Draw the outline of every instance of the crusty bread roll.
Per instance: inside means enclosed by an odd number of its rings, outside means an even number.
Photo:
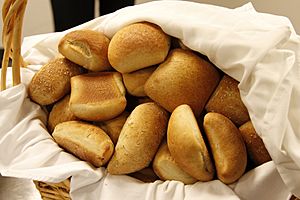
[[[70,108],[74,115],[81,119],[92,121],[99,121],[108,120],[113,118],[117,116],[123,112],[126,106],[125,89],[122,81],[122,77],[120,73],[116,72],[99,72],[97,73],[93,73],[76,76],[71,79],[71,87]]]
[[[248,121],[250,120],[249,116],[247,108],[246,108],[241,99],[240,94],[238,87],[238,81],[237,81],[229,76],[228,75],[224,75],[216,89],[210,98],[206,106],[205,107],[207,112],[216,112],[224,115],[230,119],[232,121],[239,126],[243,124]]]
[[[125,87],[127,89],[128,93],[134,96],[138,96],[141,97],[146,96],[146,95],[144,91],[144,85],[145,83],[156,68],[157,67],[147,67],[149,68],[140,69],[140,70],[129,73],[122,74]]]
[[[167,141],[169,150],[171,154],[178,166],[193,177],[201,181],[208,181],[213,179],[214,173],[214,168],[212,163],[205,143],[203,139],[195,117],[189,105],[184,104],[179,106],[173,111],[169,120],[167,134]]]
[[[215,113],[207,113],[204,118],[203,126],[210,146],[215,163],[217,173],[217,177],[223,182],[227,184],[233,183],[241,177],[245,171],[247,163],[247,154],[245,145],[241,136],[238,128],[228,118],[221,114]]]
[[[217,70],[213,65],[196,55],[191,51],[179,49],[173,49],[170,53],[166,61],[159,65],[159,66],[149,78],[145,84],[144,89],[147,95],[171,113],[177,106],[184,104],[188,104],[192,109],[195,115],[198,117],[202,111],[209,97],[213,92],[219,81],[219,74]]]
[[[76,63],[91,71],[102,71],[112,69],[108,60],[108,47],[110,40],[101,32],[96,31],[92,30],[76,30],[66,34],[60,41],[58,47],[59,52],[67,58],[75,63]]]
[[[99,167],[105,165],[108,161],[112,155],[114,150],[114,146],[111,140],[107,134],[100,128],[96,126],[82,122],[76,121],[69,121],[61,123],[56,126],[52,135],[56,142],[63,148],[67,151],[73,154],[82,160],[87,161],[94,165],[94,166]]]
[[[58,102],[53,106],[48,118],[48,129],[50,133],[52,133],[56,125],[63,122],[68,121],[72,121],[79,120],[71,111],[69,105],[69,101],[70,97],[71,96],[67,95],[65,97]]]
[[[256,166],[260,165],[271,160],[271,158],[262,140],[256,132],[251,121],[249,121],[239,127],[241,134],[246,145],[247,150],[249,157],[254,164]]]
[[[133,173],[129,174],[128,175],[137,179],[143,182],[148,183],[155,182],[153,181],[159,180],[159,177],[156,175],[151,167],[147,167],[143,169]]]
[[[163,108],[159,106],[156,103],[152,102],[139,105],[135,108],[127,119],[123,127],[116,145],[114,154],[110,161],[109,161],[107,169],[110,174],[126,174],[135,172],[140,170],[148,166],[154,157],[156,152],[163,137],[166,132],[168,116],[167,112]]]
[[[70,78],[74,76],[82,73],[82,69],[81,67],[65,58],[57,58],[44,65],[34,76],[31,81],[29,85],[29,90],[28,90],[30,98],[37,103],[41,105],[48,105],[53,103],[57,101],[70,92]]]
[[[183,182],[185,184],[192,184],[198,181],[180,168],[171,155],[166,142],[163,143],[162,143],[158,151],[155,156],[153,163],[153,169],[154,171],[161,180],[175,180]]]
[[[119,136],[124,124],[125,124],[127,117],[129,116],[129,112],[124,111],[121,115],[117,116],[117,117],[110,120],[98,122],[95,122],[95,125],[99,126],[102,129],[107,133],[115,145],[117,143]]]
[[[108,55],[109,61],[114,69],[122,73],[128,73],[147,67],[160,63],[165,59],[168,53],[170,46],[170,37],[161,30],[161,28],[156,25],[149,23],[144,22],[140,22],[129,25],[119,30],[113,37],[109,45],[108,51]]]

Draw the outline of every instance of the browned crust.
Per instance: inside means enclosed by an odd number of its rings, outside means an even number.
[[[48,130],[52,133],[56,125],[62,122],[78,120],[78,119],[71,111],[69,105],[69,101],[70,97],[71,96],[67,95],[66,96],[54,105],[50,113],[49,112],[48,123]]]
[[[29,90],[28,90],[30,98],[34,101],[41,105],[48,105],[53,103],[57,101],[70,92],[70,78],[74,76],[78,75],[82,73],[81,67],[65,58],[57,58],[44,65],[34,76],[29,86]]]
[[[203,123],[205,132],[208,139],[209,143],[215,163],[218,178],[223,182],[227,184],[233,183],[241,177],[245,171],[247,163],[247,154],[245,145],[238,129],[228,118],[223,115],[216,113],[207,113],[204,118],[204,122]]]
[[[117,144],[115,148],[115,152],[107,167],[109,173],[114,174],[126,174],[138,171],[148,166],[154,157],[156,152],[163,137],[166,132],[168,116],[167,112],[162,108],[155,103],[152,102],[139,105],[135,108],[127,119],[120,134]]]
[[[147,81],[144,87],[146,94],[152,99],[157,102],[171,113],[177,106],[184,104],[188,104],[192,109],[197,118],[202,111],[209,97],[213,92],[219,81],[219,74],[216,68],[210,63],[202,59],[189,50],[175,49],[170,52],[167,58],[153,73]]]
[[[256,166],[260,165],[271,160],[271,158],[262,140],[256,132],[251,121],[248,121],[239,128],[240,131],[247,148],[247,150],[249,157],[253,162]]]
[[[60,41],[58,47],[59,52],[69,59],[78,64],[92,71],[101,71],[105,70],[110,69],[110,64],[108,60],[108,47],[110,40],[101,32],[90,30],[85,29],[83,30],[76,30],[69,33],[64,36]]]
[[[167,55],[170,47],[170,37],[163,32],[159,26],[149,23],[143,22],[132,24],[119,30],[113,37],[109,45],[108,52],[108,57],[111,64],[116,70],[122,73],[128,73],[134,71],[157,64],[163,61]]]
[[[213,179],[214,172],[214,168],[212,163],[207,149],[199,128],[195,117],[191,109],[188,105],[181,105],[176,108],[171,115],[168,126],[167,137],[168,147],[172,156],[176,162],[182,169],[193,177],[201,181],[208,181]]]
[[[93,125],[82,122],[76,121],[70,121],[61,123],[56,126],[52,135],[56,142],[67,151],[73,154],[79,158],[86,161],[91,162],[94,166],[98,167],[102,166],[107,163],[113,153],[114,146],[108,135],[104,131],[98,127]]]
[[[210,98],[205,108],[207,112],[216,112],[224,115],[234,122],[236,124],[239,126],[246,122],[250,119],[249,116],[247,108],[246,108],[241,99],[240,94],[238,87],[239,82],[227,75],[224,75],[220,82],[218,86],[211,97]]]

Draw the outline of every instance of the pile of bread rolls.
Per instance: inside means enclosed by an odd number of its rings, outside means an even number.
[[[43,66],[34,76],[29,86],[29,95],[32,101],[48,108],[49,114],[47,127],[56,142],[67,151],[97,167],[105,166],[109,174],[127,174],[145,181],[153,181],[159,178],[163,180],[175,180],[190,184],[200,181],[207,181],[218,179],[227,184],[237,181],[246,171],[271,159],[262,141],[255,131],[251,122],[246,108],[241,101],[237,81],[220,71],[204,56],[187,48],[177,39],[165,34],[161,28],[145,21],[124,26],[110,39],[101,32],[90,30],[77,30],[66,34],[59,42],[58,49],[61,55]]]

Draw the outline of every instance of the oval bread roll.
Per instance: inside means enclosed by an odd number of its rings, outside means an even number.
[[[69,105],[69,101],[70,97],[71,96],[67,95],[66,96],[54,105],[50,113],[49,112],[48,125],[48,130],[52,133],[56,125],[63,122],[68,121],[72,121],[79,120],[71,111]]]
[[[81,67],[65,58],[57,58],[44,65],[34,76],[31,81],[29,85],[29,90],[28,90],[30,98],[37,103],[41,105],[48,105],[53,103],[57,101],[70,92],[70,78],[74,76],[78,75],[82,73],[82,69]]]
[[[166,142],[164,142],[160,147],[154,159],[153,164],[153,169],[154,171],[161,180],[174,180],[183,182],[185,184],[192,184],[198,181],[180,168],[171,155]]]
[[[76,30],[66,34],[60,41],[58,47],[59,52],[67,58],[72,61],[91,71],[102,71],[111,69],[107,53],[110,40],[101,32],[96,31],[92,30]]]
[[[127,119],[123,127],[116,145],[114,154],[110,161],[109,161],[107,169],[110,174],[126,174],[138,171],[148,166],[154,157],[157,151],[163,137],[166,131],[167,126],[168,114],[163,108],[153,102],[139,105],[135,108]]]
[[[113,37],[109,45],[108,51],[108,55],[109,61],[114,69],[122,73],[128,73],[147,67],[160,63],[165,59],[168,53],[170,46],[170,37],[161,30],[161,28],[156,25],[150,23],[144,22],[140,22],[129,25],[119,30]]]
[[[246,145],[247,150],[249,157],[253,162],[255,166],[261,165],[262,164],[271,160],[271,158],[262,140],[256,132],[251,121],[249,121],[239,127],[239,129]]]
[[[203,123],[205,132],[208,139],[209,143],[215,163],[217,173],[217,177],[223,182],[227,184],[233,183],[241,177],[245,171],[247,163],[247,155],[246,148],[239,131],[237,127],[226,117],[220,114],[216,113],[207,113],[204,118],[204,122]]]
[[[205,107],[207,112],[214,112],[222,114],[227,117],[233,122],[239,126],[243,124],[249,120],[249,116],[247,108],[246,108],[241,99],[240,94],[238,87],[239,82],[227,75],[224,75],[216,89],[210,98],[208,102]]]
[[[82,160],[87,161],[94,165],[95,167],[99,167],[105,165],[108,161],[112,155],[114,150],[114,146],[111,140],[107,134],[103,130],[96,126],[82,122],[76,121],[69,121],[61,123],[56,126],[52,135],[55,141],[63,148],[67,151],[73,154]]]
[[[202,111],[207,101],[217,85],[219,81],[220,76],[216,68],[211,64],[198,56],[189,50],[173,49],[169,54],[166,60],[154,71],[145,84],[144,88],[145,92],[148,96],[167,110],[171,112],[178,106],[182,104],[188,104],[192,109],[196,117],[198,117]]]
[[[70,104],[70,108],[74,115],[81,119],[89,121],[102,121],[111,119],[117,116],[123,112],[126,106],[125,89],[122,81],[122,77],[120,73],[116,72],[100,72],[96,73],[93,73],[76,76],[71,79],[71,89]]]
[[[138,96],[141,97],[146,96],[145,92],[144,91],[144,85],[147,80],[154,71],[157,68],[155,67],[150,67],[135,71],[130,73],[122,74],[125,87],[127,89],[128,93],[134,96]]]
[[[95,124],[105,131],[109,136],[115,145],[117,143],[119,136],[124,124],[125,124],[126,120],[129,115],[129,113],[125,111],[120,115],[118,116],[117,117],[110,120],[99,122],[95,122]]]
[[[167,141],[169,150],[171,154],[178,166],[193,177],[201,181],[208,181],[213,179],[214,173],[214,168],[212,163],[205,143],[203,139],[195,117],[191,109],[188,105],[183,104],[177,107],[173,112],[170,117],[168,126],[167,135]]]

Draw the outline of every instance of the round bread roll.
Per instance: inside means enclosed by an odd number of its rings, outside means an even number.
[[[153,164],[153,169],[154,171],[161,180],[174,180],[183,182],[185,184],[192,184],[198,181],[180,168],[171,155],[166,142],[164,142],[160,147],[154,159]]]
[[[126,174],[135,172],[140,170],[148,166],[154,157],[157,151],[163,137],[166,132],[167,125],[168,119],[168,113],[162,108],[153,102],[139,105],[135,108],[127,119],[123,127],[116,145],[114,154],[110,161],[109,161],[107,169],[110,174]]]
[[[163,32],[159,26],[150,23],[144,22],[139,23],[131,24],[119,30],[113,37],[109,45],[108,51],[108,55],[109,61],[114,69],[122,73],[128,73],[147,67],[160,63],[165,59],[168,53],[170,46],[170,37]]]
[[[260,165],[271,160],[271,158],[262,140],[256,132],[251,121],[249,121],[239,127],[241,134],[246,145],[247,150],[249,157],[254,164],[256,166]]]
[[[233,122],[239,126],[243,124],[248,121],[250,120],[249,116],[247,108],[246,108],[241,99],[240,94],[238,87],[239,82],[227,75],[224,75],[219,84],[206,105],[205,108],[207,112],[214,112],[222,114],[227,117]]]
[[[112,69],[109,62],[107,53],[110,40],[101,32],[96,31],[92,30],[76,30],[66,34],[60,41],[58,47],[59,52],[67,58],[75,63],[76,63],[91,71],[102,71]]]
[[[144,87],[145,92],[148,96],[167,110],[171,112],[178,106],[182,104],[188,104],[192,109],[196,117],[198,117],[202,111],[207,101],[217,85],[219,81],[220,76],[216,68],[211,64],[198,56],[189,50],[175,49],[170,52],[170,53],[166,61],[159,65],[159,66],[148,79]]]
[[[205,143],[203,139],[195,117],[190,107],[190,106],[184,104],[177,107],[173,112],[170,117],[168,126],[167,135],[167,141],[169,150],[172,156],[175,160],[179,167],[196,179],[202,181],[208,181],[213,179],[214,173],[214,168]]]
[[[247,162],[247,154],[245,145],[241,136],[238,128],[228,118],[221,114],[215,113],[207,113],[204,118],[203,126],[210,146],[215,163],[217,173],[217,177],[225,184],[230,184],[234,182],[240,178],[244,173],[246,168]]]
[[[89,121],[102,121],[112,119],[117,116],[123,112],[126,106],[125,89],[122,81],[122,77],[120,73],[116,72],[99,72],[97,73],[84,74],[78,76],[72,77],[71,82],[70,108],[74,115],[81,119]]]
[[[41,105],[48,105],[53,103],[57,101],[63,97],[70,92],[70,78],[74,76],[78,75],[82,73],[82,69],[81,67],[65,58],[57,58],[44,65],[34,76],[31,81],[29,85],[29,96],[32,100]]]
[[[71,96],[67,95],[66,96],[54,105],[50,113],[49,112],[48,123],[48,129],[50,133],[52,133],[56,125],[60,123],[68,121],[72,121],[79,120],[71,111],[69,105],[69,101],[70,97]]]
[[[130,73],[122,74],[125,87],[127,89],[128,93],[134,96],[142,97],[146,96],[146,95],[144,91],[144,85],[147,80],[154,71],[155,71],[156,67],[150,67],[146,68],[136,71]]]
[[[114,150],[114,146],[111,140],[107,134],[100,128],[96,126],[82,122],[76,121],[70,121],[66,122],[62,122],[56,126],[52,135],[54,139],[58,144],[60,146],[69,152],[81,159],[89,162],[96,167],[100,167],[106,164],[112,155]]]
[[[115,145],[117,143],[119,136],[124,124],[125,124],[126,120],[129,115],[129,113],[125,111],[120,115],[118,116],[117,117],[110,120],[99,122],[95,122],[95,125],[99,126],[102,129],[107,133]]]

